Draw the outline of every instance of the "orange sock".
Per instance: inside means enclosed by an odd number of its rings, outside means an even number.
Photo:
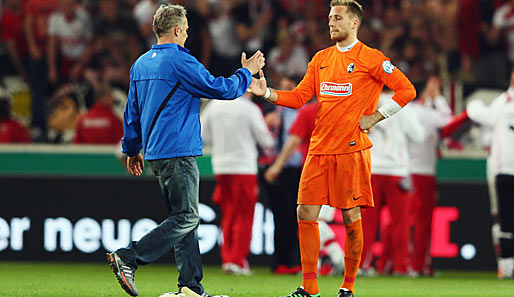
[[[298,222],[301,259],[303,277],[302,280],[302,285],[305,291],[311,294],[316,294],[319,292],[317,280],[317,268],[320,245],[320,238],[318,224],[316,221],[299,221]]]
[[[362,218],[349,225],[345,225],[346,233],[345,244],[344,248],[345,254],[345,266],[344,281],[341,287],[346,288],[353,291],[354,287],[355,280],[357,276],[359,266],[361,258],[363,243]]]

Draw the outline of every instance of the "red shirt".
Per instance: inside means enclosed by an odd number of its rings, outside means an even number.
[[[8,41],[13,40],[15,41],[18,53],[22,59],[27,53],[27,46],[23,30],[24,14],[22,13],[22,9],[17,13],[10,10],[5,10],[1,18],[0,26],[1,32],[1,39],[4,41]]]
[[[311,135],[315,127],[315,121],[317,113],[318,107],[318,102],[306,104],[302,109],[300,109],[297,117],[292,125],[290,129],[289,134],[299,136],[302,140],[300,147],[300,149],[303,155],[303,161],[304,163],[308,153]]]
[[[79,144],[117,144],[123,136],[123,125],[121,121],[113,112],[111,106],[103,103],[96,103],[88,112],[80,117],[75,132],[75,137],[73,142]]]
[[[27,16],[31,16],[33,19],[32,29],[34,32],[36,43],[40,48],[42,52],[46,51],[47,40],[48,34],[48,21],[51,14],[57,9],[58,5],[58,0],[29,0],[23,8],[26,8],[25,13]]]
[[[15,120],[7,119],[0,119],[0,143],[27,143],[31,142],[27,129]]]

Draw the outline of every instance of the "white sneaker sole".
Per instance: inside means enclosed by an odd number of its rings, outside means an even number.
[[[186,297],[200,297],[202,296],[198,294],[189,288],[187,287],[182,287],[181,290],[181,294],[182,294]],[[217,296],[212,296],[215,297],[230,297],[226,295],[215,295]]]

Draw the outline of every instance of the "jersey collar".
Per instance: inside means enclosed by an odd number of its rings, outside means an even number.
[[[189,53],[189,50],[175,43],[164,43],[166,44],[162,44],[158,45],[156,44],[152,46],[152,49],[160,49],[171,48],[179,50],[184,52]]]
[[[359,41],[358,38],[357,40],[348,46],[344,47],[340,47],[336,42],[337,49],[341,52],[347,52],[351,50]]]

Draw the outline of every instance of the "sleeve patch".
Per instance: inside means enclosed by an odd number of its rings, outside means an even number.
[[[383,71],[387,73],[387,74],[391,74],[395,68],[396,67],[392,65],[390,61],[384,60],[386,61],[383,61],[382,65]]]

